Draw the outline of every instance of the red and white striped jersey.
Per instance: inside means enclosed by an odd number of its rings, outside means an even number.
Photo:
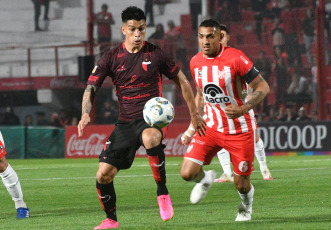
[[[231,47],[221,47],[220,53],[214,58],[206,58],[201,51],[191,59],[190,64],[191,73],[196,84],[201,90],[205,101],[204,105],[205,119],[207,126],[225,134],[235,134],[244,133],[256,129],[256,125],[254,116],[254,112],[252,109],[247,113],[235,119],[229,119],[225,114],[225,108],[227,105],[234,104],[240,106],[247,100],[247,84],[243,77],[253,68],[253,64],[241,51]]]

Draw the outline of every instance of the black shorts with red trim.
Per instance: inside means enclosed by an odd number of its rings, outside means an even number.
[[[113,131],[105,144],[103,149],[99,157],[99,162],[102,162],[110,164],[114,166],[119,170],[122,169],[126,169],[130,168],[134,160],[136,152],[143,143],[142,138],[142,132],[146,129],[151,127],[142,119],[137,119],[129,122],[121,121],[117,122]],[[162,130],[159,129],[161,133],[162,135]]]

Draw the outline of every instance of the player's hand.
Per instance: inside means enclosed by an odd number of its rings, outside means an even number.
[[[83,130],[85,127],[90,121],[90,117],[88,113],[84,113],[86,114],[82,115],[80,122],[79,120],[78,129],[78,137],[81,137],[83,134]]]
[[[231,104],[227,106],[226,105],[225,112],[226,116],[231,119],[234,119],[239,117],[243,115],[243,113],[244,113],[242,108],[236,105],[232,104]]]
[[[205,135],[206,127],[206,123],[202,117],[197,113],[193,115],[191,115],[191,123],[196,131],[198,132],[199,136]]]
[[[185,131],[181,137],[182,144],[184,145],[188,145],[191,141],[195,133],[195,130],[194,129],[190,127],[191,128],[189,128]]]

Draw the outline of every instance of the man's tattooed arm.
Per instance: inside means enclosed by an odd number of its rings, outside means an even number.
[[[250,87],[253,91],[253,93],[249,93],[249,98],[248,100],[242,108],[243,109],[243,113],[246,113],[252,108],[260,102],[269,94],[270,90],[268,83],[265,81],[263,77],[259,74],[257,78],[252,82],[249,85],[249,89]]]
[[[92,109],[92,107],[98,87],[96,86],[91,85],[87,85],[86,89],[85,90],[83,95],[82,106],[82,115],[86,113],[89,114]]]

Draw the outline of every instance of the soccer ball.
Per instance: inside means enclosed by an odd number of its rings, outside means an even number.
[[[162,97],[154,97],[147,101],[144,107],[143,111],[143,115],[144,119],[148,125],[149,124],[152,127],[161,128],[165,127],[171,123],[174,118],[175,113],[174,110],[173,106],[170,101]]]

